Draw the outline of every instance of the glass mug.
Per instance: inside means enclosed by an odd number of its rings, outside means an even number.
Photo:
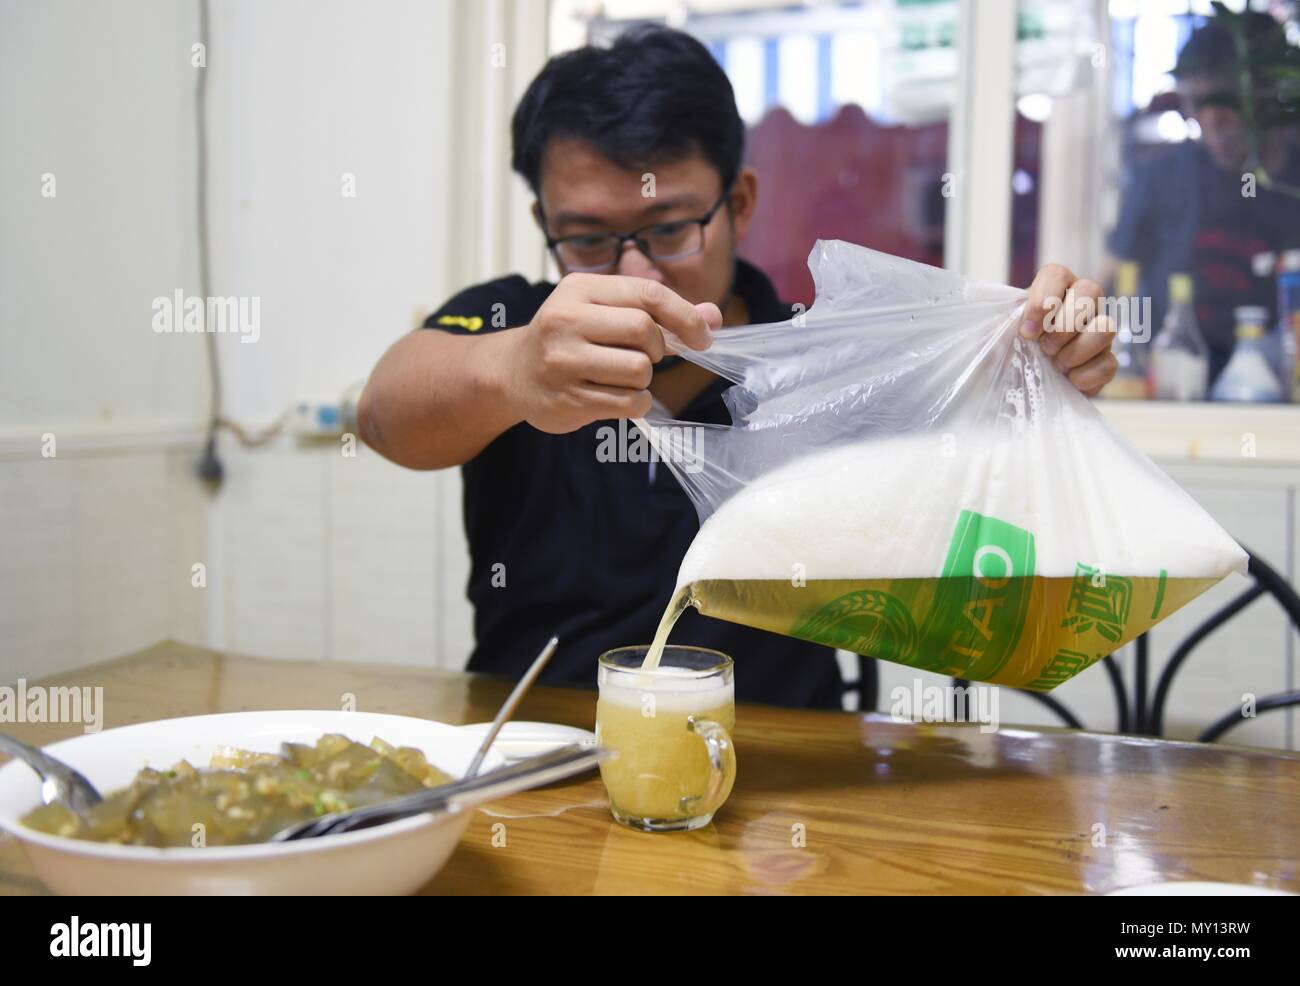
[[[616,750],[617,755],[599,764],[615,820],[635,828],[653,832],[694,830],[708,824],[730,794],[737,770],[731,734],[735,722],[733,661],[720,651],[691,646],[666,646],[658,669],[646,673],[640,670],[649,646],[624,647],[606,652],[599,657],[596,732],[598,743]]]

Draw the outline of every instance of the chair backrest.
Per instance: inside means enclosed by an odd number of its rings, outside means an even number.
[[[1163,731],[1165,709],[1174,678],[1194,649],[1210,635],[1266,593],[1264,586],[1256,579],[1254,584],[1218,610],[1196,627],[1175,649],[1161,672],[1151,704],[1149,723],[1152,735],[1160,735]],[[1255,569],[1264,565],[1252,555],[1250,562],[1252,576]]]
[[[1204,623],[1184,642],[1167,663],[1157,687],[1152,710],[1152,722],[1157,736],[1163,724],[1163,711],[1174,676],[1192,650],[1210,632],[1261,596],[1267,594],[1280,605],[1293,631],[1300,632],[1300,595],[1284,577],[1247,548],[1250,557],[1248,571],[1255,584]],[[1300,690],[1257,697],[1254,706],[1255,714],[1300,705]],[[1221,717],[1197,737],[1200,742],[1211,742],[1246,719],[1240,707]]]

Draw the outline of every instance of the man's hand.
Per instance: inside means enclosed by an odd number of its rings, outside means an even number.
[[[1042,350],[1057,369],[1066,374],[1071,383],[1086,396],[1095,396],[1115,375],[1118,364],[1110,349],[1116,334],[1113,320],[1100,313],[1101,286],[1094,281],[1079,279],[1063,265],[1049,263],[1038,271],[1030,288],[1020,330],[1022,338],[1039,339]]]
[[[702,351],[712,344],[712,332],[721,326],[722,315],[714,304],[692,305],[663,284],[647,279],[617,275],[576,273],[564,276],[528,326],[515,331],[504,372],[509,401],[525,421],[542,431],[556,434],[570,432],[596,420],[644,416],[651,408],[650,386],[654,364],[665,356],[665,346],[661,328],[671,331],[689,348]]]

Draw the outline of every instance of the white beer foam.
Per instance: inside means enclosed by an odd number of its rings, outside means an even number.
[[[734,701],[734,683],[716,675],[701,677],[688,669],[662,665],[653,671],[625,670],[610,672],[600,688],[600,699],[620,705],[641,709],[644,694],[653,693],[657,710],[686,714],[714,710],[720,706]]]
[[[1079,562],[1117,576],[1187,578],[1221,578],[1233,570],[1245,572],[1246,555],[1225,531],[1182,489],[1101,421],[1070,415],[1068,427],[1043,421],[1018,433],[1011,427],[992,437],[937,431],[845,445],[806,456],[765,474],[725,502],[705,521],[679,568],[678,587],[703,579],[834,579],[933,578],[941,575],[960,512],[967,509],[1026,529],[1034,535],[1035,576],[1072,577]]]

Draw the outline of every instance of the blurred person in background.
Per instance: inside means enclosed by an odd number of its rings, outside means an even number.
[[[1199,138],[1178,143],[1150,156],[1124,177],[1118,223],[1109,238],[1110,266],[1119,261],[1137,261],[1141,277],[1140,294],[1152,298],[1152,328],[1158,332],[1166,311],[1169,274],[1190,273],[1193,284],[1197,322],[1209,346],[1211,381],[1225,365],[1234,347],[1234,307],[1255,304],[1274,312],[1276,292],[1271,278],[1254,276],[1251,259],[1257,254],[1300,246],[1300,197],[1266,187],[1246,176],[1253,170],[1246,126],[1237,98],[1239,65],[1232,32],[1213,18],[1193,32],[1179,54],[1173,73],[1182,114],[1199,126]],[[1300,160],[1294,127],[1275,127],[1259,133],[1259,166],[1279,182],[1300,189]],[[1252,50],[1268,39],[1285,39],[1283,27],[1268,14],[1249,12],[1246,24]]]

